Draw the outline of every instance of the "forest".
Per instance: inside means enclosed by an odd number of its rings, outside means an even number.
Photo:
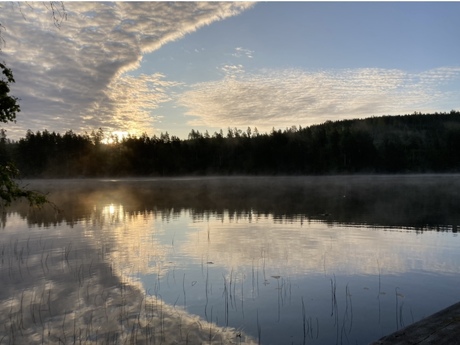
[[[0,146],[0,163],[13,162],[19,170],[23,178],[137,177],[144,176],[225,175],[309,175],[332,174],[389,173],[442,173],[460,172],[460,112],[452,110],[448,113],[440,113],[374,117],[363,119],[332,121],[306,127],[294,127],[262,134],[255,129],[244,130],[233,128],[211,134],[192,130],[187,139],[182,140],[167,133],[151,137],[146,135],[107,139],[107,135],[101,129],[83,134],[77,134],[71,131],[61,134],[45,130],[34,133],[29,130],[24,138],[14,141],[7,139],[5,131],[1,131]]]

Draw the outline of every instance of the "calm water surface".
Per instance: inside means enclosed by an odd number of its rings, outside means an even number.
[[[4,213],[0,233],[0,344],[351,344],[366,344],[459,301],[460,271],[460,240],[456,231],[460,213],[460,175],[423,175],[409,176],[222,178],[104,180],[57,180],[27,181],[30,187],[47,192],[60,211],[47,207],[41,211],[31,209],[25,204],[14,205]]]

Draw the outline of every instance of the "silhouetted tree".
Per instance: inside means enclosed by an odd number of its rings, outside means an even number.
[[[346,120],[326,123],[303,128],[293,127],[261,134],[256,131],[243,131],[230,127],[225,137],[222,130],[211,135],[193,129],[185,141],[166,133],[151,137],[144,134],[140,137],[128,136],[118,141],[104,142],[105,133],[101,130],[80,136],[70,131],[63,135],[46,131],[34,133],[30,131],[17,143],[4,142],[4,152],[12,152],[18,167],[28,176],[45,177],[149,176],[167,176],[217,174],[221,175],[244,174],[256,175],[267,174],[334,174],[357,173],[460,172],[460,112],[377,117],[362,120]]]
[[[19,176],[19,172],[13,163],[11,163],[6,155],[5,145],[6,139],[5,131],[2,128],[1,135],[2,149],[0,153],[2,156],[0,159],[0,199],[3,204],[8,205],[13,201],[19,198],[26,198],[31,205],[39,205],[44,203],[47,199],[42,194],[25,189],[19,186],[15,179]],[[10,95],[10,84],[15,82],[11,69],[7,68],[5,64],[0,63],[0,69],[1,73],[0,82],[0,121],[6,123],[15,120],[16,115],[20,110],[17,98]]]

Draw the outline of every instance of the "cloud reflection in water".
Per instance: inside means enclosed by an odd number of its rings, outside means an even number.
[[[124,242],[115,227],[115,240],[102,236],[108,232],[103,231],[94,236],[98,228],[98,220],[91,223],[81,223],[72,228],[65,226],[32,229],[16,214],[9,214],[7,227],[3,229],[1,238],[2,256],[0,271],[2,286],[0,293],[0,343],[27,344],[58,343],[115,344],[129,343],[144,344],[164,343],[185,344],[189,343],[232,344],[238,339],[245,344],[256,344],[251,339],[231,328],[218,327],[177,307],[166,304],[159,298],[145,293],[143,285],[124,274],[126,267],[142,269],[144,262],[139,260],[142,250],[130,256],[126,255],[135,243],[145,243],[136,236],[126,236]],[[108,205],[103,213],[111,218],[109,223],[129,225],[133,222],[120,220],[116,212],[122,208]],[[149,255],[159,248],[150,243]]]

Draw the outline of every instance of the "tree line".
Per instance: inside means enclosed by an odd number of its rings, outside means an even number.
[[[260,133],[255,129],[249,128],[245,131],[235,128],[228,128],[225,134],[222,130],[213,134],[192,130],[187,139],[183,140],[165,133],[158,136],[128,136],[121,139],[114,137],[109,140],[107,135],[100,129],[89,134],[79,134],[69,131],[63,134],[47,131],[27,132],[26,136],[17,141],[8,140],[3,131],[0,140],[0,154],[2,161],[13,161],[23,177],[47,177],[52,178],[89,177],[164,176],[199,175],[289,175],[318,174],[382,173],[460,172],[460,112],[453,110],[449,113],[419,114],[374,117],[363,119],[332,121],[303,128],[292,127],[284,130],[273,130],[269,133]]]

